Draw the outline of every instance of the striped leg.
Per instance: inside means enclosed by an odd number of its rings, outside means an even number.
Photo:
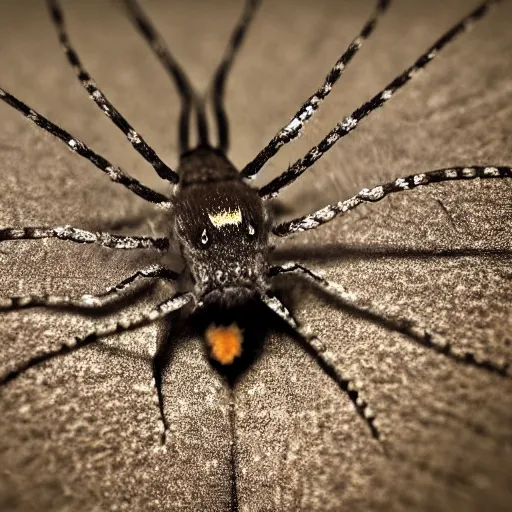
[[[440,335],[430,330],[417,321],[403,317],[399,311],[390,312],[391,307],[386,311],[374,305],[364,301],[348,291],[340,284],[331,282],[301,264],[291,262],[284,265],[271,268],[269,272],[270,278],[285,273],[302,274],[332,296],[338,299],[347,306],[362,312],[384,324],[391,329],[403,333],[421,345],[442,354],[459,363],[481,368],[504,377],[509,376],[510,365],[504,362],[500,363],[495,363],[486,359],[479,358],[470,352],[462,352],[453,348],[449,342]]]
[[[367,423],[372,435],[375,439],[379,439],[380,434],[374,422],[376,417],[368,404],[362,397],[355,383],[340,370],[337,358],[327,348],[324,343],[306,328],[301,326],[279,299],[263,294],[262,299],[265,304],[290,326],[307,345],[324,371],[335,381],[338,386],[350,399],[361,418]]]
[[[242,44],[243,40],[261,0],[246,0],[242,15],[233,32],[222,60],[215,73],[213,81],[213,99],[218,131],[218,148],[225,154],[229,147],[229,126],[224,104],[225,83],[230,71],[235,57]]]
[[[447,181],[467,180],[479,178],[483,179],[502,178],[512,178],[512,168],[504,166],[472,166],[470,167],[456,167],[436,170],[396,179],[396,180],[370,189],[366,188],[350,198],[327,206],[313,213],[275,226],[272,230],[273,234],[282,237],[298,232],[313,229],[332,220],[336,217],[356,208],[363,203],[376,202],[381,200],[391,193],[407,191],[422,185]]]
[[[12,240],[29,240],[53,238],[70,241],[82,244],[95,244],[114,249],[155,249],[161,251],[166,251],[169,246],[169,240],[166,238],[155,238],[143,236],[127,236],[111,234],[106,232],[92,232],[69,226],[53,227],[46,227],[41,227],[5,228],[0,229],[0,242]]]
[[[33,357],[13,370],[0,377],[0,385],[3,385],[15,379],[30,369],[55,357],[76,351],[81,348],[89,345],[101,338],[114,334],[123,332],[147,325],[165,317],[174,311],[178,310],[185,306],[192,298],[191,294],[187,293],[175,296],[163,302],[154,308],[133,316],[122,318],[98,328],[92,332],[83,337],[78,337],[56,349]]]
[[[123,292],[133,287],[141,278],[157,278],[175,281],[179,278],[179,274],[165,267],[159,266],[153,266],[146,269],[139,270],[124,280],[114,286],[108,288],[105,292],[95,295],[85,295],[75,298],[67,296],[43,295],[37,296],[33,295],[6,297],[8,298],[0,298],[0,310],[14,310],[32,307],[72,307],[93,309],[102,308],[113,302],[120,297]]]
[[[281,147],[300,136],[304,127],[307,122],[314,114],[319,107],[321,102],[325,99],[341,76],[345,68],[362,46],[365,40],[369,38],[373,31],[379,18],[387,9],[391,0],[378,0],[377,5],[371,16],[367,21],[357,37],[353,40],[345,51],[339,58],[325,79],[321,87],[306,101],[292,118],[288,124],[281,129],[250,163],[248,163],[242,171],[242,176],[247,178],[254,177],[268,160],[269,160],[278,152]]]
[[[0,87],[0,99],[21,113],[27,118],[42,129],[65,143],[70,150],[78,154],[93,163],[95,166],[108,175],[111,180],[124,186],[140,197],[163,208],[169,209],[172,205],[170,199],[159,193],[143,185],[137,180],[127,175],[118,167],[114,166],[104,158],[90,149],[81,141],[55,124]]]
[[[355,129],[359,122],[372,112],[385,103],[419,71],[427,66],[442,49],[459,35],[468,30],[473,24],[484,16],[492,5],[501,0],[486,0],[447,32],[432,46],[422,55],[418,58],[414,64],[398,76],[371,99],[354,111],[351,115],[335,126],[323,140],[309,151],[304,157],[298,160],[279,176],[260,189],[259,193],[262,198],[267,199],[277,196],[283,188],[291,184],[320,158],[340,139]]]
[[[153,149],[148,145],[140,134],[136,132],[126,119],[123,116],[112,104],[98,87],[95,82],[83,66],[76,52],[72,46],[68,36],[65,24],[64,16],[59,4],[58,0],[47,0],[52,19],[56,27],[62,48],[82,85],[87,91],[90,97],[124,134],[137,152],[143,156],[153,167],[160,177],[172,183],[177,183],[179,180],[178,174],[173,171],[158,157]]]
[[[174,81],[181,100],[181,109],[179,125],[179,141],[180,155],[189,150],[189,127],[190,113],[192,106],[195,106],[197,121],[199,141],[204,144],[208,144],[208,133],[206,115],[203,103],[199,100],[184,71],[172,55],[167,47],[165,42],[161,36],[157,31],[136,0],[124,0],[128,13],[135,26],[146,40],[162,64],[168,72]]]

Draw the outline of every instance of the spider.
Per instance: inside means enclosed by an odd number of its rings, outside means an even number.
[[[186,268],[181,274],[161,264],[143,268],[101,294],[77,297],[61,296],[13,296],[1,300],[0,309],[11,310],[32,307],[68,307],[102,308],[145,279],[161,279],[174,283],[178,292],[152,309],[125,317],[96,329],[83,337],[78,337],[57,349],[34,357],[0,377],[0,384],[5,385],[30,369],[55,357],[78,350],[108,336],[140,327],[164,318],[184,308],[194,314],[205,309],[229,310],[252,301],[261,301],[292,329],[309,348],[321,366],[347,396],[375,439],[381,438],[374,413],[355,383],[338,365],[324,343],[305,326],[301,325],[275,292],[276,277],[283,275],[300,275],[345,305],[370,317],[384,317],[390,327],[407,335],[417,342],[462,364],[468,364],[504,376],[508,376],[509,366],[455,350],[446,339],[418,321],[403,317],[400,312],[390,313],[358,297],[339,284],[332,282],[296,261],[273,266],[270,236],[283,237],[314,229],[364,204],[378,202],[391,194],[445,181],[512,178],[512,167],[496,165],[453,167],[429,171],[398,178],[390,182],[364,189],[355,195],[307,215],[280,223],[273,223],[272,200],[323,156],[336,142],[356,129],[361,121],[388,101],[421,70],[427,66],[444,47],[482,18],[498,0],[485,0],[441,37],[409,67],[379,92],[336,125],[315,147],[269,183],[258,189],[249,184],[265,164],[284,146],[298,137],[388,9],[391,0],[380,0],[358,35],[335,63],[319,89],[312,94],[289,121],[240,172],[226,157],[229,146],[229,126],[224,104],[225,84],[235,58],[259,5],[260,0],[247,0],[240,19],[232,34],[225,54],[213,77],[211,98],[215,115],[218,144],[211,142],[205,107],[207,100],[196,93],[185,74],[136,0],[123,0],[130,18],[175,82],[181,98],[178,137],[181,163],[176,171],[169,168],[101,91],[85,68],[70,40],[59,0],[46,0],[66,57],[92,100],[124,134],[132,145],[153,167],[159,177],[175,186],[169,198],[145,186],[95,152],[78,139],[0,87],[0,98],[42,129],[65,143],[69,149],[92,163],[113,181],[127,188],[143,199],[174,214],[169,237],[124,236],[103,232],[91,232],[75,227],[9,227],[0,230],[0,240],[56,238],[82,244],[96,244],[113,249],[129,250],[141,248],[167,252],[171,241],[177,241]],[[244,333],[237,323],[225,325],[210,324],[203,334],[212,359],[217,365],[229,367],[235,363],[243,351]],[[190,119],[196,117],[198,145],[190,146]],[[158,396],[163,429],[162,442],[166,440],[166,425],[162,395],[160,390]]]

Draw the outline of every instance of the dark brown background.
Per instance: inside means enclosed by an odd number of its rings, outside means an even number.
[[[243,511],[286,510],[509,510],[512,502],[512,383],[424,350],[405,337],[343,312],[308,293],[297,305],[298,314],[324,338],[345,368],[363,382],[391,455],[386,459],[347,399],[287,335],[271,331],[262,356],[236,385],[238,504]],[[228,510],[230,506],[228,395],[222,381],[205,360],[201,339],[187,336],[177,341],[173,360],[165,375],[166,414],[172,427],[167,453],[158,452],[157,409],[152,396],[149,352],[162,335],[162,327],[152,326],[101,343],[33,370],[0,391],[0,511]],[[511,269],[512,184],[504,181],[445,184],[395,196],[286,242],[292,258],[298,251],[315,268],[383,307],[398,306],[409,316],[422,319],[456,345],[490,357],[512,359]],[[282,196],[301,214],[393,177],[450,165],[512,163],[512,56],[511,7],[508,2],[444,51],[433,64],[379,111],[374,113]],[[333,62],[358,31],[372,8],[372,1],[266,1],[253,26],[227,87],[228,109],[232,123],[232,159],[240,168],[259,150],[321,82]],[[63,225],[151,234],[159,224],[159,213],[31,125],[4,103],[0,107],[1,226]],[[0,4],[0,84],[148,184],[166,190],[118,131],[88,99],[61,53],[43,1],[4,0]],[[73,41],[89,70],[109,97],[170,165],[175,166],[178,99],[170,82],[115,1],[63,1]],[[299,141],[282,151],[262,172],[260,184],[295,160],[342,118],[387,83],[477,2],[466,0],[408,2],[397,1]],[[148,253],[125,253],[55,241],[2,243],[0,247],[0,294],[89,293],[102,290],[157,258]],[[233,0],[166,2],[147,1],[148,10],[197,87],[206,87],[242,4]],[[88,330],[102,320],[55,312],[33,310],[1,315],[0,371]],[[137,310],[172,292],[163,285],[130,307]],[[138,229],[120,230],[143,217]]]

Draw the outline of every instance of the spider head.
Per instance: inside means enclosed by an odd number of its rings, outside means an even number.
[[[176,204],[175,231],[179,239],[183,257],[192,277],[196,297],[200,302],[229,306],[244,303],[252,297],[261,293],[264,287],[264,277],[267,265],[269,219],[261,200],[255,191],[244,183],[236,175],[231,179],[226,179],[189,184],[179,192]]]

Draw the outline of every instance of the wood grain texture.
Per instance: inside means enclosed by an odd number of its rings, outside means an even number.
[[[244,511],[422,510],[451,511],[508,510],[512,499],[512,381],[452,362],[379,325],[354,316],[307,288],[295,285],[290,300],[297,315],[324,339],[345,369],[364,384],[365,394],[378,416],[388,453],[385,457],[348,400],[286,332],[270,328],[261,356],[236,385],[237,506]],[[202,340],[186,332],[173,340],[172,358],[164,377],[167,417],[172,428],[167,452],[158,451],[158,412],[151,390],[150,350],[165,338],[165,326],[153,326],[103,342],[33,370],[0,390],[0,511],[155,510],[231,510],[229,392],[205,358]],[[279,242],[278,253],[283,259],[299,259],[383,307],[397,307],[447,336],[455,346],[512,362],[512,186],[511,182],[454,182],[394,196],[307,233]],[[283,194],[283,200],[299,215],[395,177],[451,165],[512,163],[512,51],[512,4],[506,2],[451,46],[382,109],[374,113]],[[372,1],[266,1],[237,61],[226,91],[234,164],[243,167],[321,83],[327,71],[360,28],[373,7]],[[0,226],[69,224],[86,229],[148,235],[166,225],[160,213],[32,126],[8,106],[0,104]],[[148,185],[165,193],[168,189],[85,94],[63,56],[43,2],[6,0],[0,3],[0,84]],[[104,92],[168,165],[175,168],[179,99],[163,70],[126,18],[118,2],[62,0],[71,35],[85,65]],[[333,125],[386,84],[477,3],[469,0],[407,2],[397,0],[299,140],[282,150],[261,172],[261,185],[313,146]],[[157,259],[147,252],[126,253],[52,240],[0,244],[0,295],[28,293],[80,294],[100,291]],[[235,0],[172,2],[148,0],[147,9],[197,87],[206,87],[242,6]],[[0,316],[0,372],[105,320],[31,309]],[[135,299],[128,310],[155,304],[173,290],[165,284]]]

